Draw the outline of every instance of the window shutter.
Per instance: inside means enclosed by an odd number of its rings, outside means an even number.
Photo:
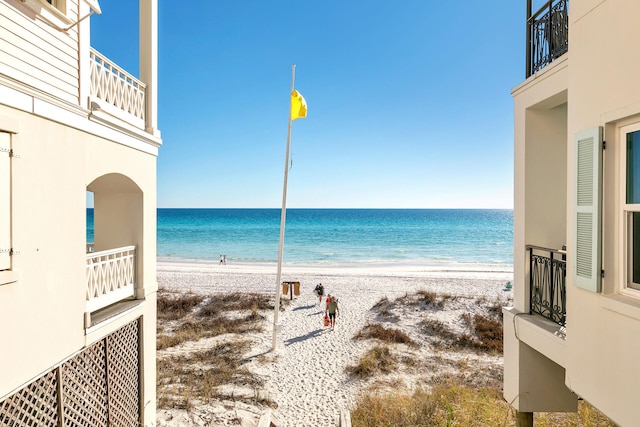
[[[5,270],[11,268],[9,251],[11,247],[10,212],[10,184],[10,133],[0,132],[0,270]]]
[[[576,168],[575,215],[574,234],[576,239],[575,244],[575,255],[574,284],[580,287],[595,292],[599,292],[601,283],[601,182],[602,160],[602,127],[596,127],[575,134],[574,138],[576,158]]]

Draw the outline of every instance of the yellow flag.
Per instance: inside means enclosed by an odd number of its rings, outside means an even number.
[[[291,94],[291,120],[294,120],[298,118],[305,118],[307,114],[307,105],[305,100],[301,94],[296,90],[294,89]]]

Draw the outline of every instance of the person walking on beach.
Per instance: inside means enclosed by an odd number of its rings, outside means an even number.
[[[314,288],[314,292],[318,295],[319,300],[319,304],[321,304],[323,296],[324,296],[324,288],[322,284],[320,283]]]
[[[336,315],[340,313],[339,312],[338,304],[335,297],[333,295],[327,305],[326,313],[327,312],[328,312],[329,320],[331,328],[331,330],[333,330],[335,326],[336,320]]]

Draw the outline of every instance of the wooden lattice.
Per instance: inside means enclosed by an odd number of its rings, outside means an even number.
[[[50,371],[49,373],[25,387],[21,391],[16,393],[0,403],[0,425],[5,426],[58,426],[58,404],[56,371]]]
[[[106,375],[105,340],[102,340],[87,349],[66,363],[62,367],[63,376],[62,387],[64,422],[64,426],[108,426],[108,409]]]
[[[107,351],[107,367],[109,390],[110,425],[123,426],[135,426],[139,420],[139,352],[138,329],[137,323],[131,323],[106,339]]]
[[[114,426],[132,427],[140,425],[140,407],[139,388],[140,378],[139,337],[139,322],[135,320],[77,355],[0,403],[0,426],[20,427],[25,426],[79,427]]]

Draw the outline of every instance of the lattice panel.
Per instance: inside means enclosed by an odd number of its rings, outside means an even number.
[[[62,366],[63,377],[62,388],[64,419],[64,425],[69,427],[78,426],[108,426],[108,410],[106,372],[105,343],[103,339],[69,361]]]
[[[5,426],[17,427],[28,426],[58,426],[58,399],[56,387],[56,371],[54,370],[29,385],[0,403],[0,425]]]
[[[84,351],[0,403],[0,426],[19,427],[49,427],[98,427],[102,426],[133,427],[140,426],[140,394],[139,321],[135,320]]]
[[[109,389],[110,420],[113,426],[137,426],[140,420],[139,389],[139,328],[137,322],[132,322],[107,338],[107,369]]]

